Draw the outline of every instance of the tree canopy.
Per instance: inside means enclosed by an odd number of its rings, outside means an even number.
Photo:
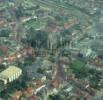
[[[25,36],[27,37],[27,41],[31,46],[35,48],[35,47],[40,48],[47,48],[47,44],[48,36],[46,32],[39,30],[34,30],[32,27],[29,31],[29,33]]]
[[[79,76],[79,78],[84,76],[84,77],[88,75],[89,68],[85,66],[85,63],[79,60],[76,60],[71,62],[70,67],[76,75],[78,78]]]

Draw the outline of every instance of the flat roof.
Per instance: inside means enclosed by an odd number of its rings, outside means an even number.
[[[16,73],[21,72],[23,71],[19,68],[15,66],[9,66],[9,67],[0,73],[0,77],[3,78],[8,78],[14,76]]]

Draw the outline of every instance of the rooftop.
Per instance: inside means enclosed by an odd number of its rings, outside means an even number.
[[[0,73],[0,78],[8,78],[14,76],[14,75],[19,73],[20,72],[21,74],[22,70],[21,69],[15,66],[11,66],[7,68],[7,69]]]

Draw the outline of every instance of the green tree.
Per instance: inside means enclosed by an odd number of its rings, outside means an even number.
[[[10,33],[10,30],[6,29],[4,29],[0,31],[0,37],[9,37]]]
[[[49,96],[47,100],[64,100],[64,99],[61,95],[57,94],[58,95],[49,95]]]
[[[72,61],[70,65],[70,67],[76,75],[76,76],[80,78],[81,76],[81,78],[87,76],[88,74],[89,68],[85,66],[85,63],[79,60],[74,60],[76,61]]]
[[[37,48],[35,47],[40,48],[47,48],[47,44],[48,36],[46,32],[42,31],[41,30],[37,31],[32,28],[29,29],[31,30],[29,30],[27,35],[26,38],[27,36],[27,41],[32,47]]]

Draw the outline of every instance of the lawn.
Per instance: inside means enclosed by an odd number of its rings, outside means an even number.
[[[28,21],[23,25],[28,29],[32,28],[30,27],[37,29],[43,26],[45,26],[45,21],[39,19],[37,20],[32,20]]]

